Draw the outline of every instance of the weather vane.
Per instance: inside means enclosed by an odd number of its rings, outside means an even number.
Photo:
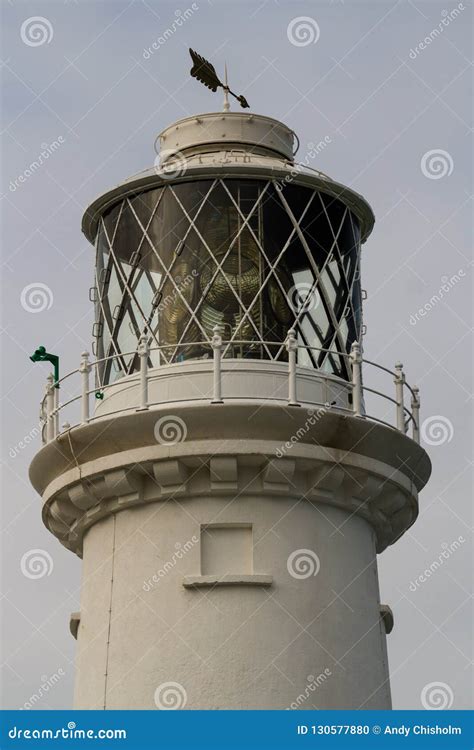
[[[192,49],[190,47],[189,51],[193,62],[193,66],[190,72],[191,76],[195,78],[202,83],[213,92],[217,91],[217,88],[222,87],[224,91],[224,111],[228,111],[230,107],[228,99],[228,93],[235,97],[240,104],[242,108],[249,108],[249,104],[243,95],[237,95],[229,89],[227,78],[227,67],[225,67],[225,83],[221,82],[212,64]]]

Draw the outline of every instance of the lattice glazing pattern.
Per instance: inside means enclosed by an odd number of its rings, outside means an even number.
[[[360,232],[357,218],[341,201],[309,188],[291,184],[282,185],[270,180],[212,179],[174,184],[169,183],[124,199],[103,215],[97,233],[96,281],[93,290],[96,307],[95,352],[98,357],[115,356],[103,368],[100,377],[102,384],[138,370],[138,339],[146,331],[151,345],[166,347],[150,353],[150,366],[213,356],[210,343],[215,325],[222,326],[226,357],[285,360],[288,354],[281,344],[289,328],[295,327],[300,344],[330,351],[299,352],[298,363],[348,378],[347,360],[340,354],[349,352],[351,343],[359,337],[361,325],[360,256]]]

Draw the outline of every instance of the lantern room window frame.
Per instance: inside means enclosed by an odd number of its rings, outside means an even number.
[[[203,322],[202,308],[217,279],[239,311],[239,319],[233,330],[223,330],[223,357],[243,356],[282,361],[288,358],[282,335],[274,336],[260,324],[262,314],[253,312],[271,292],[288,303],[286,329],[295,328],[300,345],[309,348],[300,351],[297,363],[350,379],[347,357],[353,340],[359,340],[362,328],[362,305],[360,283],[360,232],[358,219],[345,203],[321,190],[260,177],[255,179],[234,177],[203,178],[194,182],[167,183],[123,198],[101,216],[96,235],[95,353],[99,359],[113,357],[104,363],[99,375],[102,386],[139,369],[138,347],[140,336],[146,332],[151,347],[162,347],[159,352],[151,352],[149,366],[154,367],[188,359],[207,357],[211,349],[212,329]],[[250,301],[244,302],[237,277],[230,277],[225,267],[245,237],[259,261],[260,283]],[[300,256],[307,263],[304,272],[310,281],[300,282],[316,305],[302,303],[299,309],[289,297],[288,282],[283,283],[282,267],[288,277],[289,253]],[[201,292],[192,295],[180,275],[181,255],[191,237],[200,254],[200,273],[188,282],[190,286],[202,282],[203,263],[213,270]],[[226,209],[236,227],[226,235],[221,247],[213,247],[201,224],[208,210],[220,217],[225,197]],[[160,315],[178,308],[186,320],[175,341],[169,341],[160,334]],[[281,238],[265,236],[274,231],[269,217],[281,217],[291,231]],[[160,245],[153,236],[159,221],[169,225]],[[256,199],[240,199],[240,186],[253,185]],[[248,347],[238,344],[246,324]],[[189,193],[190,185],[197,199],[189,205]],[[293,292],[299,283],[293,274]],[[213,205],[213,198],[220,197],[220,205]],[[324,247],[320,237],[321,227],[325,236]],[[197,333],[202,344],[194,344]],[[164,242],[169,248],[163,253]]]

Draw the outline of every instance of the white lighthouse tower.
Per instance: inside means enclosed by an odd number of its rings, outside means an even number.
[[[416,519],[419,493],[429,477],[431,463],[419,443],[419,402],[417,390],[406,383],[402,365],[381,368],[387,388],[373,387],[370,373],[377,365],[361,360],[362,306],[360,251],[373,226],[373,213],[364,198],[312,168],[294,164],[295,134],[285,124],[264,116],[226,111],[184,118],[164,130],[159,137],[161,158],[156,167],[132,177],[96,200],[85,213],[82,230],[96,249],[96,272],[91,294],[96,310],[93,363],[85,352],[79,369],[55,385],[51,375],[43,404],[44,444],[31,465],[31,480],[43,499],[43,521],[64,546],[83,558],[81,609],[71,617],[71,630],[77,638],[76,709],[285,709],[386,709],[391,707],[386,637],[393,624],[391,609],[380,602],[376,556],[397,540]]]

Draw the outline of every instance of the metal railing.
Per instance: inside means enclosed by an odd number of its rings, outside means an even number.
[[[347,359],[352,376],[351,383],[316,369],[297,364],[299,350],[324,353],[331,350],[298,344],[296,330],[290,329],[284,342],[270,341],[223,341],[223,328],[215,325],[211,342],[190,342],[196,346],[210,346],[212,350],[212,397],[208,400],[211,405],[224,403],[222,370],[223,348],[231,344],[251,346],[259,344],[285,347],[288,354],[287,367],[288,388],[287,405],[297,407],[306,403],[298,399],[298,379],[304,369],[304,375],[312,374],[320,380],[326,378],[347,386],[352,402],[350,407],[354,417],[378,422],[406,434],[411,423],[413,441],[420,442],[419,420],[420,402],[418,387],[407,384],[402,363],[395,363],[394,371],[362,357],[360,343],[353,342],[350,354],[337,353]],[[54,440],[57,435],[68,430],[73,426],[83,425],[110,414],[99,414],[91,417],[90,400],[93,395],[102,401],[106,391],[114,388],[122,381],[120,380],[94,388],[90,388],[90,373],[94,367],[98,373],[101,365],[110,360],[136,354],[132,351],[109,356],[90,363],[88,352],[82,352],[80,366],[55,382],[52,373],[47,376],[46,392],[40,406],[40,418],[43,424],[43,444]],[[150,348],[147,336],[141,335],[138,350],[140,366],[139,371],[127,377],[127,383],[139,382],[137,402],[131,407],[120,408],[117,412],[147,410],[160,402],[149,400],[150,369],[148,360],[152,351],[170,350],[170,344]],[[392,376],[395,387],[392,396],[377,389],[364,385],[362,375],[362,364],[376,369]],[[395,408],[394,424],[366,412],[363,393],[373,394],[393,404]],[[59,402],[59,389],[77,373],[81,379],[81,391],[64,402]],[[66,421],[59,430],[59,415],[73,404],[80,404],[80,419],[73,425]],[[152,368],[153,378],[163,366]],[[268,363],[272,360],[258,358],[253,360]],[[333,405],[320,403],[321,407],[333,408]],[[410,409],[406,404],[408,394]],[[180,346],[190,347],[188,342]],[[186,361],[202,361],[195,358]]]

